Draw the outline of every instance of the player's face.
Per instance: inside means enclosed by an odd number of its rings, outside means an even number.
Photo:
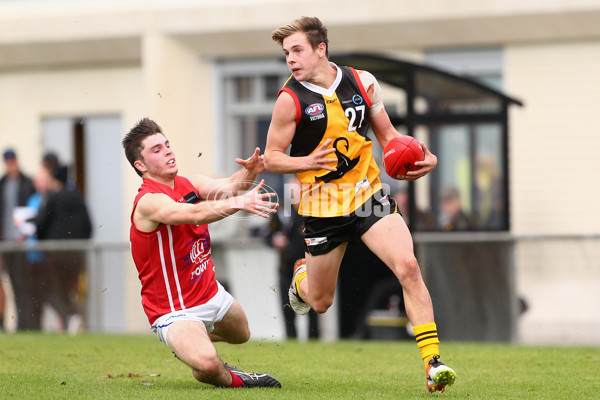
[[[321,45],[314,51],[307,38],[305,33],[301,32],[297,32],[284,39],[282,47],[286,58],[287,65],[295,79],[299,81],[309,81],[314,71],[325,55],[324,48],[325,44]]]
[[[142,150],[141,152],[143,159],[140,163],[141,163],[142,172],[154,178],[172,178],[177,174],[178,170],[174,153],[170,146],[169,142],[163,134],[159,133],[147,137],[147,138],[142,141]]]

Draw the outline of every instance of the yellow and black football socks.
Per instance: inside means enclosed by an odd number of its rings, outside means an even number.
[[[304,298],[303,300],[302,297],[300,290],[300,282],[307,277],[307,271],[305,270],[295,275],[294,280],[295,278],[296,290],[298,295],[304,302]]]
[[[426,369],[429,361],[435,355],[439,355],[439,342],[436,324],[433,322],[412,327],[415,334],[415,338],[423,359]]]

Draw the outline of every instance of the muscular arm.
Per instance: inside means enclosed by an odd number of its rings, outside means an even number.
[[[288,93],[283,92],[278,98],[274,107],[271,123],[268,132],[264,160],[266,168],[271,172],[276,173],[296,173],[311,170],[319,170],[324,169],[330,171],[336,171],[337,157],[326,157],[336,150],[332,148],[326,149],[331,144],[331,140],[328,140],[310,155],[302,157],[292,157],[284,153],[291,143],[295,133],[296,125],[296,107],[293,99]]]
[[[358,73],[364,88],[365,88],[372,105],[368,115],[370,125],[380,146],[384,148],[391,139],[400,135],[392,125],[388,115],[384,108],[381,93],[381,89],[377,81],[373,75],[367,71],[360,70]]]
[[[277,204],[268,200],[273,194],[260,192],[265,183],[261,181],[254,189],[241,196],[230,197],[225,199],[212,201],[205,201],[195,204],[179,203],[175,202],[167,195],[160,193],[145,194],[138,202],[133,215],[133,220],[136,227],[143,231],[150,232],[157,228],[159,224],[175,225],[180,224],[206,224],[220,220],[241,210],[259,215],[266,218],[276,210]]]
[[[369,118],[369,122],[372,129],[378,142],[382,148],[385,148],[389,141],[395,137],[400,135],[392,124],[386,111],[383,108],[380,112],[375,115],[371,115]]]
[[[378,107],[374,112],[369,114],[369,122],[372,129],[379,144],[383,148],[395,137],[400,135],[392,124],[387,113],[381,103],[381,107]],[[419,169],[407,172],[406,180],[413,181],[427,174],[433,170],[437,164],[437,157],[431,153],[424,143],[420,143],[425,153],[424,160],[415,162],[415,166],[420,167]],[[372,103],[380,103],[373,98],[380,99],[380,93],[375,91],[381,90],[374,77],[369,73],[365,71],[359,71],[359,75]]]
[[[194,175],[189,179],[197,189],[201,199],[213,200],[218,197],[224,194],[229,195],[236,195],[243,191],[247,190],[254,182],[258,174],[265,170],[263,158],[260,154],[260,149],[256,148],[252,156],[246,160],[238,158],[235,161],[243,167],[227,178],[215,179],[200,175]]]

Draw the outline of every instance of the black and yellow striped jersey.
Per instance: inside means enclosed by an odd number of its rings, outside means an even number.
[[[368,121],[369,109],[371,103],[357,73],[353,68],[343,66],[337,67],[337,76],[332,86],[327,89],[305,82],[300,82],[291,76],[280,91],[284,91],[291,95],[296,105],[296,130],[291,145],[290,156],[307,156],[312,153],[328,139],[332,139],[332,145],[338,160],[337,171],[305,171],[297,174],[302,186],[299,213],[304,216],[325,217],[334,217],[350,214],[363,204],[373,193],[381,188],[379,177],[380,171],[372,154],[372,141],[367,135],[369,126]]]

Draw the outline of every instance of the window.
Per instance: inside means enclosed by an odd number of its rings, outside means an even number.
[[[505,126],[504,104],[501,98],[477,93],[477,88],[449,88],[434,95],[435,82],[419,79],[417,74],[416,91],[424,93],[427,105],[420,108],[424,116],[431,114],[431,120],[420,128],[421,134],[426,136],[431,149],[438,157],[438,166],[431,174],[428,200],[417,197],[417,204],[425,206],[430,203],[431,216],[428,226],[420,226],[424,230],[450,231],[495,230],[508,230],[508,223],[506,165],[507,136]],[[502,54],[500,49],[481,49],[430,51],[425,54],[427,62],[440,68],[466,77],[496,89],[500,89],[502,81],[501,68]],[[461,122],[454,117],[463,115],[472,122]],[[435,117],[444,114],[446,118]]]
[[[248,158],[258,146],[263,154],[266,144],[266,139],[273,109],[279,90],[283,85],[290,74],[286,64],[275,60],[267,61],[230,61],[217,64],[217,75],[216,90],[219,114],[215,118],[217,125],[217,146],[214,153],[220,156],[215,158],[215,170],[224,175],[229,175],[237,170],[240,166],[233,161],[236,157]],[[264,179],[266,184],[282,198],[283,190],[284,176],[280,174],[273,174],[266,171],[257,178]]]
[[[471,78],[498,90],[502,90],[502,52],[501,48],[495,47],[486,47],[482,48],[451,49],[437,50],[429,50],[425,52],[425,59],[426,63],[461,76]]]
[[[123,151],[121,147],[122,124],[120,115],[75,116],[46,117],[41,120],[43,145],[44,152],[52,152],[56,154],[61,164],[69,167],[70,173],[69,177],[84,196],[93,221],[103,229],[93,229],[93,238],[97,241],[115,241],[123,236],[122,226],[124,214],[121,191],[123,186],[122,166],[124,161]],[[107,192],[112,194],[106,197]]]

